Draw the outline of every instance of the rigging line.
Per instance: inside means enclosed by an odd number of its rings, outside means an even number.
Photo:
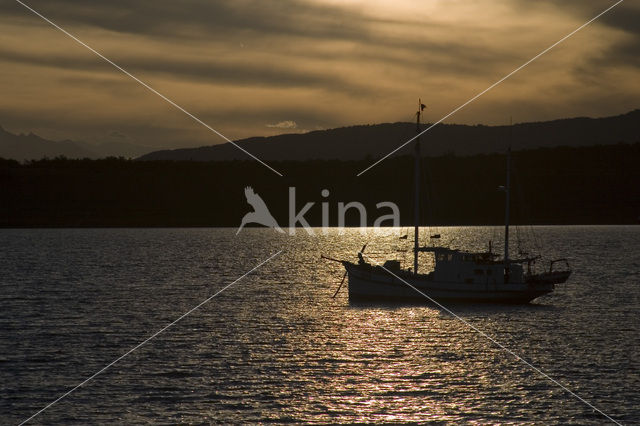
[[[519,169],[518,156],[513,156],[516,158],[512,162],[512,169],[515,179],[515,186],[519,201],[519,205],[518,207],[524,220],[530,222],[524,228],[524,232],[528,232],[535,250],[539,253],[542,253],[543,249],[542,245],[533,227],[531,218],[532,218],[531,206],[525,201],[525,192],[523,188],[520,170]]]
[[[433,181],[431,173],[431,169],[428,158],[426,155],[421,159],[421,165],[420,170],[422,171],[424,186],[424,217],[427,223],[428,235],[427,237],[430,237],[434,227],[433,210],[433,198],[431,193],[431,189]]]
[[[503,350],[511,355],[516,359],[558,386],[577,399],[602,415],[615,424],[622,426],[620,422],[617,421],[571,390],[567,387],[538,368],[485,332],[460,316],[411,284],[384,266],[370,259],[379,267],[420,294],[443,310],[445,311],[479,334],[484,337]],[[366,254],[362,253],[363,257],[367,258]]]
[[[515,166],[512,168],[514,171],[514,179],[515,183],[514,185],[516,193],[518,200],[518,206],[517,206],[520,217],[520,222],[523,227],[523,232],[526,238],[531,225],[531,211],[528,205],[525,200],[524,191],[523,186],[520,179],[521,175]],[[531,243],[535,245],[535,241]]]
[[[516,225],[516,243],[518,248],[518,252],[520,256],[526,253],[527,248],[523,246],[523,241],[521,237],[520,226]]]
[[[522,194],[520,190],[519,183],[515,169],[514,162],[514,155],[512,155],[511,167],[512,175],[512,180],[511,185],[517,196],[518,202],[516,207],[519,218],[518,224],[515,225],[516,235],[516,241],[518,248],[519,253],[523,253],[527,248],[523,246],[523,242],[521,236],[521,228],[520,224],[525,220],[525,216],[523,212],[524,208],[522,198]]]
[[[132,74],[81,40],[58,25],[37,11],[20,0],[14,0],[18,3],[78,43],[89,50],[102,59],[156,95],[195,121],[223,139],[267,168],[281,177],[284,175],[273,168],[250,152],[240,146],[217,130],[172,100]]]

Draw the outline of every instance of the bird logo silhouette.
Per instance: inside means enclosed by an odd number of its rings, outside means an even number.
[[[242,219],[242,221],[236,233],[237,236],[247,223],[257,223],[274,229],[283,234],[284,232],[273,217],[265,203],[259,195],[255,193],[252,187],[246,187],[244,192],[248,204],[253,207],[254,211],[247,213]]]

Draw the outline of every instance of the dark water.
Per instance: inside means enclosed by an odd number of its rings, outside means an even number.
[[[352,259],[366,240],[371,257],[401,244],[393,235],[362,235],[353,229],[345,235],[283,236],[266,229],[250,229],[236,237],[231,229],[77,229],[68,230],[0,230],[0,422],[16,425],[277,251],[284,252],[32,420],[33,423],[54,424],[252,422],[262,421],[327,422],[428,421],[486,423],[607,423],[605,418],[449,315],[431,306],[349,306],[345,290],[335,299],[330,299],[342,275],[341,265],[319,260],[321,253]],[[640,423],[640,227],[537,227],[534,234],[550,256],[568,255],[575,272],[568,283],[528,306],[450,306],[459,316],[482,329],[613,418],[627,424]],[[501,239],[494,228],[439,228],[444,241],[461,248],[483,248],[488,238]]]

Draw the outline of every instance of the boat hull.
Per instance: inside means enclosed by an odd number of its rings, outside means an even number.
[[[391,273],[379,267],[365,267],[348,262],[343,262],[348,274],[348,289],[350,301],[376,300],[381,301],[407,301],[428,303],[430,300],[481,303],[513,303],[522,304],[527,303],[536,298],[553,291],[554,283],[474,283],[438,282],[430,279],[428,275],[412,275],[402,271]]]

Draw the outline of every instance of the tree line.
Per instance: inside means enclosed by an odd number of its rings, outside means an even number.
[[[238,226],[243,216],[251,210],[244,197],[244,188],[250,186],[262,197],[279,224],[287,227],[289,216],[289,187],[296,187],[296,212],[309,202],[315,203],[304,217],[313,226],[322,226],[321,202],[334,206],[329,211],[335,214],[337,202],[359,201],[371,212],[375,212],[377,203],[390,200],[400,208],[402,225],[411,225],[413,218],[413,157],[398,156],[387,159],[361,176],[355,175],[376,160],[346,161],[329,160],[275,162],[270,164],[285,175],[281,178],[254,160],[214,162],[179,161],[138,161],[119,158],[72,160],[61,157],[24,162],[0,159],[0,227],[163,227]],[[640,143],[584,147],[557,147],[513,152],[512,157],[512,224],[637,224],[640,213]],[[422,158],[421,224],[426,225],[494,225],[504,223],[504,193],[496,189],[505,183],[506,167],[505,154],[487,154],[461,157],[450,155]],[[347,225],[359,225],[359,215],[354,211],[347,214]],[[330,224],[337,225],[338,217],[329,214]],[[370,215],[368,222],[372,224],[377,215]],[[326,197],[320,194],[326,189],[330,192]]]

